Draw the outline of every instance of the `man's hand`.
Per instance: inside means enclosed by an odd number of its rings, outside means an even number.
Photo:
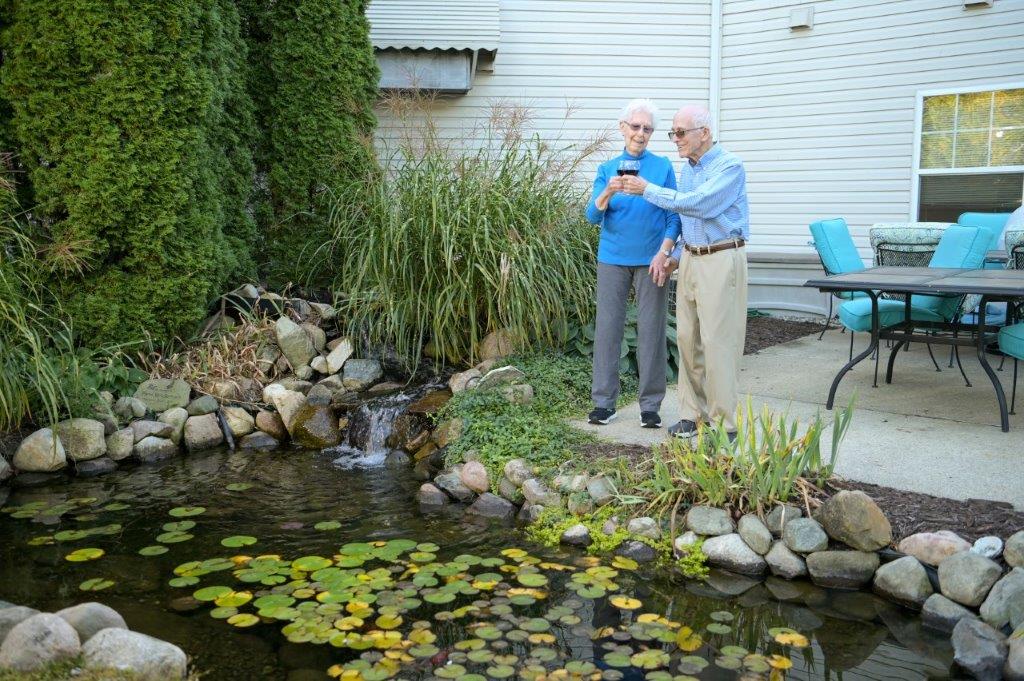
[[[652,281],[659,287],[663,286],[664,282],[666,278],[663,273],[664,271],[664,263],[668,256],[665,256],[660,250],[652,260],[649,265],[649,273],[652,277]]]
[[[642,195],[648,183],[646,180],[637,176],[624,176],[620,178],[622,182],[624,192],[633,195]]]
[[[654,276],[654,281],[658,286],[662,286],[667,282],[671,275],[676,269],[677,269],[679,262],[670,256],[668,257],[664,257],[660,272]]]

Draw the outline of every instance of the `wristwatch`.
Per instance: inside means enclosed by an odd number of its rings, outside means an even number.
[[[661,254],[667,257],[671,257],[672,253],[672,251],[667,249],[661,250]]]

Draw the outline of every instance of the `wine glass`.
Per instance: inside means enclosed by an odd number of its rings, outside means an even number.
[[[633,159],[624,159],[620,161],[617,169],[617,173],[619,176],[628,175],[634,176],[638,175],[640,167],[640,161]]]

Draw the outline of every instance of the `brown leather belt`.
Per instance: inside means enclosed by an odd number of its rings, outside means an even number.
[[[708,245],[686,245],[685,249],[693,255],[709,255],[720,251],[737,248],[742,248],[745,244],[744,239],[734,239],[727,241],[723,241]]]

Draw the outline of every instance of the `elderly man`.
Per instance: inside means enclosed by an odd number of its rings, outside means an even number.
[[[622,181],[629,177],[639,177],[661,185],[675,186],[672,164],[668,158],[649,153],[647,146],[656,124],[656,107],[649,99],[637,99],[628,103],[620,113],[619,127],[624,143],[624,152],[598,166],[592,197],[586,209],[586,219],[601,227],[597,259],[597,309],[594,344],[592,394],[594,408],[587,417],[591,424],[606,424],[616,417],[616,401],[620,391],[619,364],[628,297],[631,289],[636,292],[637,314],[639,393],[642,428],[658,428],[661,424],[659,410],[666,391],[667,350],[665,340],[667,301],[663,281],[668,249],[658,249],[663,242],[673,243],[679,233],[679,215],[622,192]]]
[[[624,190],[681,215],[681,237],[663,266],[660,282],[679,266],[676,304],[677,340],[684,366],[680,371],[678,385],[682,419],[668,430],[671,435],[683,438],[695,435],[702,422],[722,423],[731,437],[735,437],[738,394],[738,367],[745,341],[747,289],[747,265],[744,245],[749,237],[749,216],[743,164],[738,157],[714,143],[711,113],[703,106],[685,106],[676,113],[669,133],[683,161],[677,189],[659,186],[642,178],[624,178]],[[672,241],[664,239],[662,251],[672,248]]]

